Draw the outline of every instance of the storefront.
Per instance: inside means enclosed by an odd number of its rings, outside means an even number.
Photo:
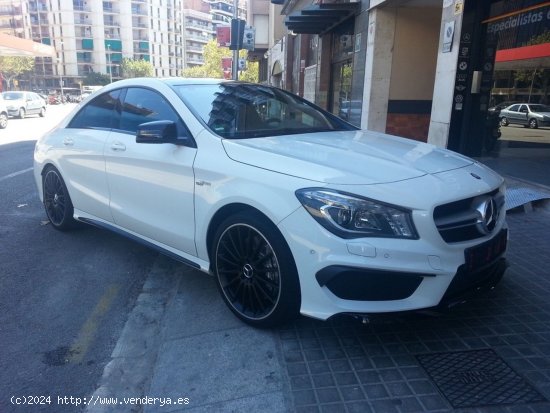
[[[287,2],[282,11],[286,14],[285,24],[289,32],[288,38],[289,58],[285,69],[291,72],[289,90],[299,94],[335,114],[359,126],[361,122],[361,108],[364,78],[364,65],[366,50],[366,34],[368,18],[368,1],[328,2]]]
[[[539,130],[534,134],[521,129],[501,127],[502,136],[499,145],[494,145],[493,136],[496,122],[503,118],[505,113],[499,111],[514,103],[547,103],[550,90],[550,2],[529,0],[498,0],[490,2],[466,2],[458,46],[459,55],[457,64],[448,147],[468,155],[483,156],[501,148],[526,147],[530,136],[540,143],[550,144],[550,131]],[[538,128],[537,122],[525,115],[525,127]],[[503,125],[509,124],[504,118]]]

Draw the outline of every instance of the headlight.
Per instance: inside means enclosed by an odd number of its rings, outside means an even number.
[[[296,196],[315,220],[332,233],[346,239],[365,237],[385,237],[411,239],[419,239],[413,224],[410,210],[373,200],[345,193],[317,188],[308,188],[296,191]]]

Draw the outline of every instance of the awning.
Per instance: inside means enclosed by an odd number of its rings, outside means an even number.
[[[353,3],[316,4],[308,6],[297,12],[292,13],[286,17],[285,22],[286,27],[295,33],[312,34],[322,34],[329,31],[336,26],[354,14],[358,9],[360,2]]]
[[[1,33],[0,34],[0,55],[5,56],[18,56],[41,57],[56,57],[55,48],[48,45],[17,37]]]
[[[496,54],[495,67],[498,70],[516,70],[550,68],[550,43],[544,43],[544,44],[525,46],[511,49],[498,50]]]

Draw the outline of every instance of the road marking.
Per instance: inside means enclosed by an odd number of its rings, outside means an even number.
[[[92,341],[95,337],[101,319],[107,312],[110,308],[121,286],[117,284],[112,284],[105,292],[88,318],[81,328],[77,338],[71,347],[69,353],[71,355],[68,360],[71,363],[80,363],[84,358]]]
[[[31,167],[26,169],[12,173],[2,177],[0,177],[0,182],[17,176],[31,171],[35,168]]]

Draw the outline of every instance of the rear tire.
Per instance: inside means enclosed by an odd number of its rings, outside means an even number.
[[[26,112],[24,108],[20,108],[18,115],[19,120],[20,119],[24,119],[26,115]]]
[[[509,121],[506,119],[508,118],[502,117],[500,123],[503,126],[507,126],[509,125]]]
[[[61,231],[65,231],[74,228],[77,223],[73,217],[74,209],[67,188],[58,170],[51,166],[46,168],[43,174],[43,194],[45,211],[50,222],[54,228]]]
[[[293,319],[299,314],[300,302],[300,287],[295,263],[291,252],[284,238],[275,225],[259,213],[254,211],[244,211],[231,216],[222,223],[216,232],[211,250],[213,272],[216,277],[218,288],[225,303],[235,315],[243,321],[255,327],[272,327]]]
[[[46,111],[45,107],[42,107],[39,113],[40,118],[41,117],[45,117],[46,113]]]

